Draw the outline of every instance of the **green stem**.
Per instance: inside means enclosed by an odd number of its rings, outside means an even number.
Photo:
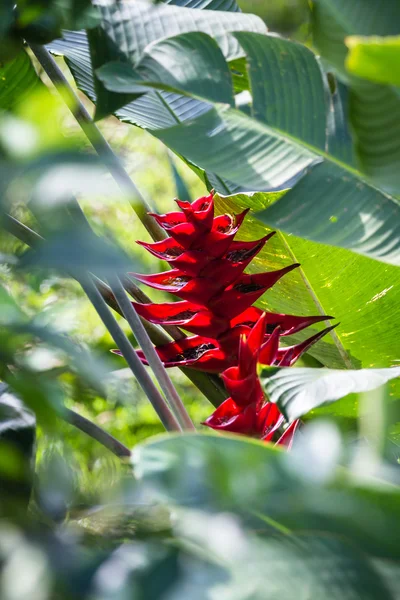
[[[91,278],[89,277],[84,280],[80,280],[80,284],[97,312],[102,321],[116,343],[131,370],[153,406],[165,428],[170,431],[181,431],[181,428],[176,418],[171,411],[165,400],[151,379],[125,334],[121,329]]]
[[[61,414],[59,415],[62,419],[88,435],[97,441],[117,456],[121,458],[131,456],[130,450],[123,444],[94,423],[70,409],[64,407]]]
[[[54,59],[44,46],[31,43],[30,48],[48,76],[62,97],[86,136],[101,159],[110,171],[113,177],[123,193],[127,195],[135,212],[153,239],[157,241],[164,239],[166,235],[164,231],[149,214],[151,209],[123,166],[120,160],[116,155],[96,125],[81,101],[70,85],[68,81]]]
[[[188,414],[184,405],[154,347],[144,328],[138,315],[134,309],[118,277],[109,277],[110,286],[127,322],[128,322],[134,335],[142,350],[170,406],[183,429],[192,430],[196,430]]]

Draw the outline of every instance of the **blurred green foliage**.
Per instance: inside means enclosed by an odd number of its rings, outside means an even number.
[[[243,11],[255,14],[262,18],[268,26],[271,31],[279,32],[286,35],[298,37],[301,39],[305,37],[307,33],[307,28],[310,16],[309,0],[238,0],[239,5]]]

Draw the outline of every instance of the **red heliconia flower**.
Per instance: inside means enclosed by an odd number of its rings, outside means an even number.
[[[150,287],[172,293],[182,301],[157,304],[133,304],[139,315],[154,324],[178,326],[195,335],[155,347],[165,367],[184,366],[212,373],[220,373],[229,396],[204,423],[211,428],[254,436],[265,441],[272,441],[290,448],[298,423],[294,422],[282,433],[284,418],[277,407],[265,398],[257,373],[257,364],[290,366],[315,343],[333,328],[328,328],[293,346],[279,347],[281,338],[298,332],[312,325],[331,318],[327,316],[301,316],[264,312],[252,305],[283,276],[300,265],[294,264],[275,271],[252,274],[243,272],[275,232],[270,233],[261,239],[247,242],[235,239],[249,209],[238,214],[214,216],[214,200],[212,194],[191,202],[176,201],[181,212],[153,216],[170,237],[160,242],[140,244],[156,257],[167,262],[171,266],[171,270],[156,274],[131,274]],[[146,359],[141,351],[136,352],[145,365]]]

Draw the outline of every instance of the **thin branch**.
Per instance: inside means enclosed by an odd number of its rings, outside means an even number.
[[[118,457],[122,458],[131,456],[130,450],[123,444],[96,424],[72,410],[64,407],[62,413],[58,416],[81,431],[82,431],[105,447]]]
[[[116,155],[94,122],[54,59],[44,46],[31,43],[30,48],[48,76],[62,97],[95,150],[109,170],[122,192],[128,196],[135,212],[153,239],[157,241],[166,238],[164,230],[148,214],[151,209],[123,166],[120,160]]]
[[[84,280],[80,280],[80,284],[100,317],[102,321],[114,340],[137,380],[152,404],[165,428],[170,431],[181,431],[181,427],[161,394],[151,379],[126,336],[118,324],[91,278],[88,278]]]
[[[28,246],[34,246],[38,243],[44,241],[44,238],[39,234],[12,216],[8,214],[3,214],[1,219],[4,227],[8,232]]]
[[[181,425],[184,429],[196,430],[179,395],[174,386],[168,374],[142,324],[140,319],[126,293],[119,278],[115,277],[109,277],[110,286],[119,305],[137,341],[142,349],[145,356],[170,406]]]

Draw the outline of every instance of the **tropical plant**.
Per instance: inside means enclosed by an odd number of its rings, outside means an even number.
[[[263,18],[242,11],[235,0],[20,0],[0,6],[0,548],[0,596],[6,600],[23,598],[103,600],[211,598],[248,599],[397,598],[400,580],[398,439],[400,250],[398,59],[400,10],[395,0],[373,2],[326,0],[272,3]],[[153,167],[147,185],[139,184],[141,167],[132,179],[123,161],[129,151],[107,140],[107,132],[123,127],[112,116],[132,126],[128,131],[136,141],[154,139],[175,182],[178,208],[156,196],[149,203],[139,189],[163,178]],[[149,238],[132,244],[130,209]],[[285,38],[267,29],[276,22],[280,3],[283,16],[293,7],[292,17],[278,26]],[[108,211],[99,208],[98,197],[108,197]],[[90,315],[79,318],[78,298]],[[152,287],[149,297],[134,281]],[[87,334],[78,328],[88,318]]]

